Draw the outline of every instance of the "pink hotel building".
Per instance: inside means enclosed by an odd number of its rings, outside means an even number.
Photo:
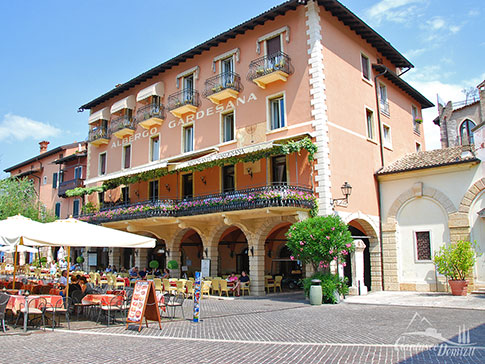
[[[252,294],[263,294],[265,274],[297,274],[300,268],[288,258],[284,234],[292,223],[307,217],[313,207],[321,216],[337,212],[348,223],[354,236],[364,241],[364,276],[367,289],[380,290],[387,283],[386,266],[393,263],[380,248],[379,191],[374,173],[382,166],[425,147],[421,123],[421,109],[434,105],[398,76],[414,66],[383,38],[339,2],[334,0],[305,1],[289,0],[155,67],[82,106],[80,110],[90,110],[86,186],[105,186],[105,192],[91,194],[85,199],[101,210],[81,217],[88,221],[157,238],[157,247],[152,250],[109,249],[98,257],[98,263],[129,267],[133,265],[146,266],[153,258],[163,265],[174,259],[188,275],[210,261],[210,275],[215,276],[233,271],[249,270]],[[343,201],[341,187],[345,181],[352,185],[352,195]],[[346,274],[352,277],[348,263]]]

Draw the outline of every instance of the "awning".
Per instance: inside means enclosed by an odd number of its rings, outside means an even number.
[[[110,112],[108,107],[106,107],[90,115],[89,119],[88,120],[89,124],[99,120],[110,120]]]
[[[132,111],[135,107],[135,96],[131,95],[113,104],[111,108],[111,113],[115,113],[121,110],[126,109],[132,109]]]
[[[151,96],[158,96],[163,97],[164,93],[164,86],[163,82],[158,82],[148,87],[143,89],[139,92],[138,93],[136,99],[137,102],[141,101]]]
[[[235,149],[225,152],[220,153],[216,153],[204,156],[203,157],[187,161],[177,164],[174,169],[176,170],[205,163],[229,158],[237,156],[242,155],[253,153],[258,151],[271,149],[274,146],[273,141],[270,141]]]

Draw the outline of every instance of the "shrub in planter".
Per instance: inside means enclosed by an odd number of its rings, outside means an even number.
[[[451,244],[448,246],[442,246],[439,251],[435,255],[433,261],[436,266],[439,273],[445,275],[450,285],[453,295],[466,295],[467,293],[466,289],[468,284],[466,279],[469,275],[476,261],[476,255],[473,243],[463,240]]]
[[[84,263],[84,257],[80,256],[79,255],[76,259],[76,262],[80,264]]]
[[[334,274],[317,272],[310,277],[303,280],[303,283],[305,294],[308,298],[311,284],[311,280],[316,279],[321,280],[323,303],[329,303],[334,304],[339,302],[339,295],[347,295],[349,290],[348,291],[347,278],[341,278]]]
[[[156,260],[151,260],[149,263],[149,267],[152,269],[157,269],[159,266],[159,262]]]
[[[178,265],[177,261],[173,260],[172,260],[167,263],[167,268],[171,270],[173,270],[178,269]]]

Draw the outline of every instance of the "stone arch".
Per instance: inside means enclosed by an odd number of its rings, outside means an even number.
[[[467,191],[464,195],[460,203],[458,211],[467,215],[469,214],[470,208],[473,202],[476,198],[485,188],[485,178],[481,178],[472,185]]]
[[[365,214],[360,211],[353,213],[343,218],[343,220],[346,224],[350,224],[350,222],[355,221],[359,222],[360,225],[365,229],[365,233],[370,236],[374,236],[377,238],[379,230],[377,223],[369,216]]]
[[[170,249],[176,250],[180,249],[181,245],[181,241],[183,237],[188,231],[193,230],[199,235],[202,241],[203,244],[204,242],[204,234],[196,227],[188,226],[184,228],[177,231],[172,238],[170,242]]]
[[[223,233],[233,226],[236,227],[242,231],[248,241],[249,241],[250,236],[250,232],[246,226],[241,222],[232,222],[232,220],[230,225],[226,224],[221,224],[216,227],[207,237],[207,241],[210,242],[211,247],[212,246],[217,246],[218,243]]]

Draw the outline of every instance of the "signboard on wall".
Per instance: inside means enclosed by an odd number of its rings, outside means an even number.
[[[204,277],[209,277],[210,275],[210,259],[201,259],[201,276]]]

